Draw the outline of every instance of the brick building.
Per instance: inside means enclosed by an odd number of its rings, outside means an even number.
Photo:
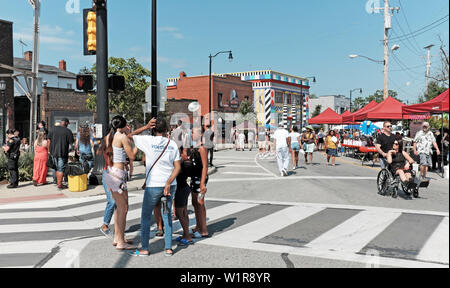
[[[13,23],[8,21],[0,20],[0,63],[10,66],[13,66]],[[5,102],[7,114],[7,128],[2,122],[3,117],[0,117],[0,125],[1,129],[8,129],[14,127],[14,84],[12,78],[5,76],[9,75],[13,72],[6,69],[0,68],[0,76],[0,80],[6,81]],[[0,109],[1,116],[3,116],[3,109]],[[3,99],[1,99],[1,103],[3,104]],[[2,137],[2,133],[0,133],[0,138]],[[3,144],[3,139],[0,139],[2,142]]]
[[[235,121],[236,114],[239,112],[240,103],[245,100],[253,102],[253,96],[252,84],[248,82],[242,81],[240,77],[229,75],[218,76],[213,74],[211,82],[211,103],[212,119],[216,122],[219,114],[224,115],[228,121]],[[187,77],[186,72],[181,72],[179,78],[169,78],[167,84],[167,97],[169,104],[169,110],[174,110],[170,108],[171,100],[191,99],[198,102],[201,106],[200,115],[205,117],[205,121],[209,122],[208,113],[209,115],[209,75],[201,76]]]

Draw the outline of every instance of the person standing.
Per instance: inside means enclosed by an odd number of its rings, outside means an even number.
[[[60,123],[60,126],[55,126],[53,130],[49,133],[48,138],[48,144],[50,148],[49,153],[53,156],[56,161],[56,175],[57,185],[59,190],[67,189],[67,185],[63,185],[64,174],[66,166],[68,162],[69,152],[69,146],[74,143],[74,138],[72,132],[67,128],[70,123],[68,119],[64,118]]]
[[[320,130],[317,136],[318,138],[318,150],[321,151],[324,149],[325,139],[324,141],[325,137],[325,134],[323,129],[320,129]]]
[[[387,153],[392,149],[393,145],[396,140],[396,136],[391,133],[392,127],[392,125],[390,121],[385,121],[383,127],[383,132],[379,134],[376,140],[376,146],[375,144],[376,149],[379,154],[379,157],[381,169],[385,169],[388,165],[387,160]]]
[[[94,142],[90,132],[90,130],[88,126],[82,126],[81,125],[80,130],[77,134],[76,142],[75,143],[75,150],[77,151],[77,155],[80,157],[80,161],[83,165],[84,162],[88,162],[90,170],[93,166],[94,159],[93,154],[93,152]]]
[[[8,189],[13,189],[18,187],[19,181],[19,173],[18,169],[19,163],[18,165],[20,154],[20,146],[21,142],[19,137],[15,136],[16,130],[11,129],[6,132],[7,138],[7,144],[3,146],[4,153],[6,154],[8,161],[7,167],[9,171],[10,175],[10,185],[7,186]]]
[[[113,197],[117,207],[115,215],[115,224],[113,245],[115,246],[117,250],[133,250],[137,248],[127,243],[128,242],[125,238],[126,219],[128,211],[128,201],[127,178],[127,174],[125,170],[126,157],[128,156],[131,160],[134,160],[135,154],[131,147],[129,139],[125,133],[127,124],[126,120],[121,116],[117,116],[112,119],[111,124],[112,130],[107,140],[106,156],[107,154],[107,163],[112,163],[112,166],[109,166],[107,172],[104,176],[103,181],[105,181]]]
[[[208,152],[210,158],[209,159],[209,166],[213,166],[213,162],[214,146],[214,139],[215,135],[213,131],[211,130],[211,126],[209,125],[207,125],[207,129],[204,134],[204,145]]]
[[[265,155],[266,151],[267,151],[266,142],[266,138],[267,132],[266,132],[264,127],[259,127],[258,138],[257,137],[259,152],[260,154]]]
[[[305,154],[305,161],[306,165],[311,164],[313,159],[313,154],[317,145],[317,141],[316,136],[311,125],[306,127],[306,132],[304,133],[302,137],[302,141],[304,146]],[[307,158],[309,154],[309,164]]]
[[[256,138],[256,137],[255,133],[253,129],[250,129],[248,132],[248,145],[249,151],[252,151]]]
[[[238,138],[239,145],[239,149],[241,149],[241,151],[245,151],[245,136],[244,131],[239,131]]]
[[[277,157],[278,167],[282,177],[288,176],[289,156],[291,141],[289,136],[289,132],[283,128],[284,126],[283,122],[279,122],[279,129],[276,130],[273,137],[275,142],[275,146]]]
[[[181,169],[181,160],[179,150],[175,142],[168,139],[169,126],[167,122],[163,117],[157,119],[153,119],[145,126],[129,134],[128,137],[132,138],[136,146],[134,153],[136,155],[139,149],[145,153],[146,157],[146,179],[144,196],[142,208],[141,225],[141,242],[142,248],[131,253],[132,256],[149,256],[149,251],[150,231],[152,211],[158,202],[161,202],[164,226],[165,230],[165,256],[173,256],[172,243],[172,202],[176,193],[177,185],[176,179]],[[136,136],[149,129],[153,129],[156,136]]]
[[[424,122],[422,126],[422,130],[417,132],[415,136],[414,141],[413,149],[415,155],[420,157],[420,167],[421,181],[430,181],[426,176],[427,176],[428,169],[432,167],[432,147],[434,147],[438,156],[440,155],[440,151],[435,138],[433,134],[430,130],[430,125],[428,122]]]
[[[171,140],[175,142],[176,143],[178,147],[182,147],[184,143],[184,135],[183,126],[183,122],[182,120],[178,120],[177,124],[177,128],[173,130],[173,131],[171,134]]]
[[[35,153],[34,157],[33,174],[33,186],[39,186],[47,184],[46,179],[48,171],[47,163],[48,157],[48,144],[46,139],[46,135],[44,131],[40,131],[36,140],[34,144]]]
[[[330,157],[332,161],[332,166],[335,166],[335,159],[337,155],[338,139],[334,130],[330,130],[328,135],[325,140],[325,146],[327,157],[327,165],[329,165]]]
[[[298,128],[299,127],[295,126],[292,128],[292,132],[289,135],[291,142],[291,153],[293,166],[293,170],[296,170],[299,166],[298,167],[299,157],[299,152],[301,148],[301,139],[300,141],[301,136],[298,132]]]

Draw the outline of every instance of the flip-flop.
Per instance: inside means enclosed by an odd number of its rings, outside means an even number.
[[[193,245],[195,242],[192,240],[189,241],[185,239],[182,239],[178,242],[180,242],[179,245],[180,246],[186,246]]]
[[[164,254],[166,257],[172,257],[173,255],[174,254],[172,249],[166,249],[169,250],[173,253],[168,253],[165,249]]]
[[[133,244],[133,240],[129,239],[126,239],[125,242],[127,244]],[[118,244],[119,243],[113,243],[113,245],[115,248]]]
[[[132,246],[127,244],[125,247],[121,248],[118,248],[116,245],[116,250],[121,251],[130,250],[134,250],[138,248],[136,246]]]
[[[129,254],[130,256],[137,257],[146,257],[150,256],[150,252],[149,254],[142,254],[138,251],[140,250],[136,250],[134,251],[130,251]]]
[[[163,237],[164,236],[164,232],[161,230],[157,230],[156,234],[154,235],[157,237]]]
[[[194,232],[196,233],[192,234],[192,237],[196,239],[205,238],[211,238],[211,236],[209,235],[202,235],[198,232]]]

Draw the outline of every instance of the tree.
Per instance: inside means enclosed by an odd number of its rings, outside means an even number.
[[[441,66],[438,72],[433,75],[428,78],[430,78],[439,83],[442,83],[442,86],[447,88],[448,90],[449,84],[449,53],[443,41],[439,35],[439,39],[441,43],[440,48],[440,62]]]
[[[145,101],[145,92],[150,85],[149,81],[149,77],[151,77],[151,72],[147,69],[137,62],[135,58],[126,59],[120,58],[110,57],[108,63],[108,72],[124,76],[126,82],[125,91],[118,93],[109,93],[109,108],[112,113],[118,114],[123,116],[134,125],[143,124],[144,116],[143,117],[142,105]],[[90,94],[86,104],[87,108],[92,111],[96,111],[96,94]],[[95,63],[91,69],[83,68],[80,73],[91,73],[96,75],[96,66]]]
[[[371,95],[365,99],[367,100],[366,105],[370,103],[372,101],[376,101],[374,102],[380,103],[384,101],[384,91],[382,90],[378,90],[374,93],[376,94]],[[398,94],[396,91],[390,90],[388,92],[388,96],[393,98],[399,101],[402,101],[397,98]]]
[[[321,114],[322,105],[317,105],[315,108],[314,112],[312,114],[312,118],[313,118]]]
[[[308,97],[311,99],[318,99],[317,95],[316,94],[312,94]]]
[[[243,115],[245,116],[246,115],[249,113],[254,113],[254,108],[251,102],[247,100],[243,100],[240,105],[239,112]]]
[[[435,81],[433,81],[428,84],[428,88],[427,90],[423,95],[419,96],[418,102],[421,103],[423,103],[431,100],[435,98],[440,95],[448,89],[444,86],[439,84],[439,82]]]
[[[357,97],[353,102],[352,105],[352,110],[354,110],[349,112],[353,112],[358,110],[362,108],[368,104],[367,99],[361,97]]]

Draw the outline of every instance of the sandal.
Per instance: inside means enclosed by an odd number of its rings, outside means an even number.
[[[202,238],[210,238],[212,237],[208,234],[209,235],[202,235],[198,232],[196,232],[192,234],[192,237],[197,239]]]
[[[164,235],[164,231],[160,230],[157,230],[156,234],[154,235],[157,237],[163,237]]]
[[[133,244],[133,240],[129,239],[126,239],[125,242],[127,244]],[[113,245],[115,248],[118,244],[119,243],[113,243]]]
[[[141,252],[140,251],[136,249],[135,251],[130,251],[129,254],[130,256],[137,257],[146,257],[150,256],[150,253],[146,254],[141,254]]]
[[[195,242],[192,240],[189,241],[185,239],[182,239],[178,242],[180,242],[179,245],[180,246],[186,246],[193,245]]]
[[[120,251],[129,250],[134,250],[138,248],[135,246],[131,246],[133,245],[126,244],[123,248],[122,246],[121,248],[116,246],[116,250]]]
[[[171,249],[167,249],[164,251],[164,255],[167,257],[169,257],[173,256],[173,250]],[[170,253],[166,251],[172,251]]]

